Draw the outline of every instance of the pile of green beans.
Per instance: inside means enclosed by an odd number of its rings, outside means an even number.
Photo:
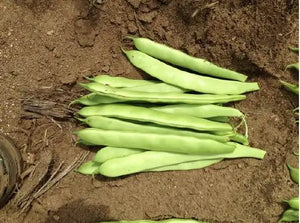
[[[124,51],[131,63],[159,80],[134,80],[123,77],[115,77],[104,74],[91,78],[87,78],[88,83],[80,83],[80,86],[92,92],[75,100],[70,104],[80,104],[85,106],[78,111],[76,118],[88,127],[75,132],[79,138],[78,142],[86,145],[99,146],[106,146],[98,151],[94,159],[85,163],[77,170],[81,173],[89,175],[100,174],[109,177],[116,177],[143,172],[150,172],[199,169],[218,163],[225,159],[246,158],[264,159],[265,151],[249,146],[247,127],[244,114],[237,109],[223,106],[224,103],[243,100],[247,97],[243,93],[260,89],[256,83],[245,83],[247,76],[227,69],[221,68],[202,59],[192,57],[179,51],[143,38],[134,38],[134,45],[140,50]],[[156,59],[162,60],[174,65],[205,74],[223,79],[202,76],[175,68]],[[243,122],[245,126],[245,135],[240,134],[236,131]],[[235,126],[232,121],[240,119],[240,125]]]

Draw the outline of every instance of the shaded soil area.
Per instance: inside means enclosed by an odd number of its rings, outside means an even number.
[[[63,1],[21,0],[12,1],[2,0],[0,4],[0,94],[0,130],[12,138],[22,153],[25,171],[19,186],[23,196],[0,211],[0,222],[6,223],[33,222],[82,222],[89,223],[107,220],[161,219],[170,217],[191,218],[213,222],[276,222],[286,206],[280,201],[296,196],[298,192],[297,185],[291,181],[286,166],[287,161],[296,167],[298,160],[292,153],[298,149],[298,129],[293,111],[298,105],[297,97],[283,89],[277,80],[282,79],[296,84],[298,80],[298,74],[284,68],[298,60],[297,55],[289,51],[288,46],[298,46],[298,0],[205,0],[201,1],[115,0],[98,1],[78,0]],[[193,55],[205,58],[219,65],[247,74],[250,81],[257,81],[262,90],[247,95],[247,100],[232,104],[247,115],[251,146],[265,149],[267,154],[264,160],[244,159],[226,161],[205,169],[179,172],[145,173],[114,179],[100,177],[94,178],[81,175],[73,171],[67,173],[65,177],[44,193],[35,193],[37,184],[46,183],[49,177],[65,170],[77,160],[88,159],[93,156],[92,152],[86,156],[87,148],[76,146],[73,131],[80,126],[72,117],[73,110],[66,107],[70,102],[84,92],[76,85],[76,81],[82,81],[84,76],[93,76],[102,73],[139,79],[150,79],[149,76],[134,68],[121,53],[120,45],[130,46],[129,42],[123,39],[126,35],[143,36],[171,46]],[[42,111],[29,108],[24,112],[24,99],[48,101]],[[21,199],[32,193],[38,194],[32,199]],[[22,190],[22,184],[28,187]]]

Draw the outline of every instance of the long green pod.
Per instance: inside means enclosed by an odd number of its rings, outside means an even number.
[[[232,94],[230,95],[238,94],[242,94],[247,92],[259,90],[259,87],[257,83],[247,83],[235,81],[224,80],[208,77],[198,75],[177,69],[141,52],[134,50],[129,51],[124,51],[130,62],[135,66],[139,68],[147,73],[152,76],[166,83],[181,87],[181,88],[188,89],[203,93],[220,94]]]
[[[161,60],[165,61],[174,65],[190,69],[199,73],[210,75],[212,76],[241,81],[245,81],[247,78],[247,76],[237,72],[228,69],[222,68],[218,66],[203,59],[194,57],[182,52],[178,50],[156,42],[146,38],[132,38],[136,48],[144,53]]]
[[[223,95],[201,94],[193,94],[183,93],[185,94],[179,93],[163,93],[165,94],[154,92],[145,92],[131,91],[115,88],[114,88],[97,83],[89,83],[87,84],[79,84],[83,87],[93,92],[96,92],[102,95],[124,100],[129,101],[135,101],[157,103],[175,103],[198,104],[210,104],[225,103],[233,101],[245,100],[246,96],[244,95]]]
[[[295,222],[299,220],[299,210],[289,209],[287,209],[282,215],[279,221],[280,222],[291,222],[295,221]]]
[[[85,78],[93,82],[96,82],[101,84],[106,85],[113,87],[120,88],[126,88],[135,87],[152,84],[158,83],[157,81],[147,80],[143,80],[131,79],[123,77],[114,77],[109,75],[103,74],[95,77],[89,78]]]
[[[128,221],[124,220],[120,221],[101,222],[99,223],[209,223],[207,222],[199,221],[191,219],[169,219],[167,220],[158,221],[148,220],[140,220]]]
[[[291,177],[294,182],[298,184],[299,182],[299,169],[293,167],[288,164],[287,164],[290,174]]]
[[[93,128],[108,130],[115,130],[132,132],[149,133],[164,134],[168,134],[182,136],[188,136],[197,138],[202,139],[210,139],[222,142],[228,142],[230,137],[230,136],[226,135],[222,136],[218,136],[213,134],[191,131],[179,129],[168,127],[151,125],[147,124],[137,124],[130,122],[117,119],[100,116],[89,116],[84,119],[78,119]]]
[[[220,159],[247,158],[254,158],[261,159],[265,156],[266,152],[260,149],[247,146],[239,145],[241,144],[234,143],[230,142],[232,143],[227,143],[235,146],[237,146],[236,147],[233,152],[224,154],[202,155],[187,155],[187,156],[192,157],[197,157],[197,160],[205,160]],[[134,154],[145,152],[147,152],[145,150],[141,150],[126,148],[105,147],[105,149],[98,151],[94,159],[94,161],[103,163],[102,159],[103,160],[108,161],[106,160],[117,158],[128,156]],[[170,154],[172,153],[162,152],[162,155]],[[157,151],[158,155],[161,152]],[[181,154],[179,155],[184,155],[186,156],[186,154]],[[109,159],[107,159],[104,157],[109,157]],[[101,158],[102,155],[104,158]]]
[[[291,64],[286,67],[288,69],[295,69],[299,71],[299,63],[293,63],[295,64]]]
[[[151,107],[151,109],[164,112],[175,114],[189,115],[202,118],[208,118],[221,116],[230,117],[242,117],[244,113],[242,113],[237,109],[229,107],[225,107],[217,105],[207,104],[209,105],[203,105],[183,104],[176,104],[174,105],[169,105],[157,107]]]
[[[216,159],[214,160],[202,160],[189,162],[181,163],[173,165],[165,166],[152,169],[148,170],[149,172],[153,172],[170,171],[175,170],[177,171],[182,170],[186,170],[199,169],[207,167],[222,161],[222,159]]]
[[[151,169],[182,163],[203,160],[230,158],[250,157],[262,159],[265,155],[265,151],[259,149],[248,147],[233,143],[229,144],[236,144],[236,149],[232,152],[227,154],[201,155],[182,154],[166,152],[148,151],[131,155],[125,157],[112,159],[105,162],[99,167],[98,172],[103,175],[110,177],[116,177],[129,174],[147,171]]]
[[[112,147],[105,147],[101,149],[100,149],[96,154],[93,161],[99,163],[103,163],[108,160],[112,159],[117,158],[128,156],[134,154],[145,152],[145,150],[135,149],[124,148]]]
[[[94,145],[101,145],[113,147],[120,147],[140,149],[144,149],[156,151],[163,151],[180,153],[193,154],[217,154],[230,153],[234,150],[236,146],[231,144],[226,144],[216,141],[208,139],[199,139],[192,137],[185,136],[165,135],[150,133],[145,133],[127,132],[119,131],[105,130],[90,128],[86,128],[75,132],[83,141],[90,143]]]
[[[289,200],[283,201],[286,202],[287,202],[291,208],[298,210],[299,210],[299,197],[294,197],[296,198],[293,198]]]
[[[280,80],[281,84],[288,90],[294,93],[295,94],[299,95],[299,86],[292,84],[289,83],[284,81]]]
[[[124,104],[110,104],[108,105],[101,105],[85,107],[78,111],[78,114],[85,117],[92,116],[98,116],[98,115],[123,119],[130,120],[145,122],[149,122],[161,125],[174,127],[181,128],[185,128],[192,129],[200,131],[232,131],[232,126],[227,123],[223,123],[211,121],[204,119],[186,115],[174,114],[157,111],[147,108],[143,107]]]
[[[299,49],[300,48],[294,47],[289,47],[289,49],[293,52],[297,53],[298,55]]]

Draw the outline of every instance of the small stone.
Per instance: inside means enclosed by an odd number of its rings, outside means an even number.
[[[157,15],[159,13],[156,11],[151,11],[153,12],[145,13],[139,16],[139,20],[146,23],[151,23]]]
[[[69,73],[69,74],[59,77],[59,79],[62,84],[69,85],[76,83],[77,79],[77,76],[74,74]]]
[[[106,65],[105,64],[102,68],[103,73],[104,72],[108,72],[110,70],[110,66]]]
[[[53,35],[54,33],[54,31],[52,30],[48,31],[47,30],[47,35]]]
[[[139,8],[141,1],[142,0],[127,0],[127,2],[131,4],[133,7],[137,9],[138,8]]]
[[[61,54],[57,49],[56,47],[53,51],[53,53],[54,57],[59,58],[61,57]]]
[[[53,51],[55,47],[53,43],[45,43],[45,47],[50,51]]]
[[[138,29],[136,25],[132,22],[128,24],[128,29],[129,33],[134,34],[136,33]]]

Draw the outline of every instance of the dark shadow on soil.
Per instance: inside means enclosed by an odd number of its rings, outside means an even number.
[[[46,223],[59,223],[57,222],[72,223],[76,222],[79,223],[94,223],[102,221],[109,219],[108,214],[109,214],[109,210],[108,206],[102,205],[97,206],[95,205],[86,205],[83,199],[79,199],[72,202],[62,207],[57,211],[55,212],[50,212],[48,217],[45,222]]]

